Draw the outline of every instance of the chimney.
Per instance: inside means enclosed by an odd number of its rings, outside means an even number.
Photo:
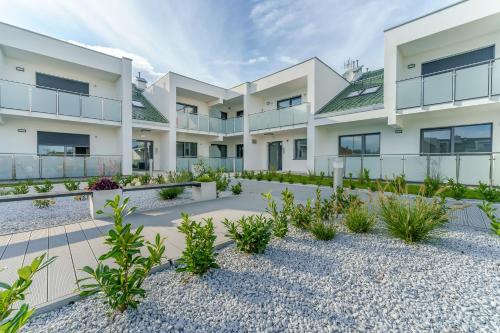
[[[147,84],[147,80],[145,78],[141,77],[141,73],[139,72],[138,71],[138,76],[136,77],[137,83],[137,88],[142,91],[146,88]]]
[[[352,82],[358,79],[362,74],[363,65],[359,65],[359,60],[354,60],[348,59],[344,64],[344,69],[346,69],[346,71],[343,75],[343,76],[347,81]]]

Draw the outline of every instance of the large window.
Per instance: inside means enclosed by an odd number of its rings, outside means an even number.
[[[491,60],[495,58],[495,46],[490,46],[485,48],[484,48],[463,53],[440,59],[424,63],[421,65],[421,69],[422,75],[449,70],[453,68]]]
[[[285,99],[277,101],[277,108],[279,109],[288,107],[301,104],[302,103],[301,98],[301,96],[296,96],[294,97]]]
[[[294,159],[297,160],[306,160],[307,158],[307,139],[297,139],[295,140],[294,141]]]
[[[214,158],[227,158],[227,145],[213,144],[210,146],[209,157]]]
[[[89,95],[89,85],[88,83],[54,76],[40,73],[36,73],[36,85],[40,87],[44,87],[76,93],[85,95]]]
[[[197,157],[197,143],[191,142],[177,142],[177,148],[176,146],[177,153],[177,157]]]
[[[341,136],[339,139],[339,155],[380,155],[380,133],[370,133],[372,134],[351,135],[345,136]]]
[[[177,111],[181,111],[185,113],[194,114],[198,114],[198,110],[197,106],[191,105],[186,104],[177,102],[176,105],[176,109]]]
[[[88,155],[90,154],[89,141],[89,135],[73,134],[67,133],[47,132],[37,131],[37,149],[39,155],[56,155],[67,156]]]
[[[487,153],[492,151],[492,124],[481,124],[477,125],[472,125],[449,127],[444,128],[426,129],[421,129],[421,148],[420,150],[422,154],[435,154],[478,153]]]

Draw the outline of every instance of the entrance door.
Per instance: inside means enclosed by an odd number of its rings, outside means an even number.
[[[138,171],[148,171],[149,167],[150,159],[153,159],[153,142],[144,140],[133,140],[133,170]]]
[[[277,142],[272,142],[268,143],[268,169],[271,170],[278,171],[282,170],[282,142],[280,141],[275,141]]]

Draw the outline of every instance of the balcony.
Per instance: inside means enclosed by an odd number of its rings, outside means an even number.
[[[403,80],[396,82],[396,106],[397,110],[441,104],[480,98],[486,98],[500,94],[500,61],[496,59],[487,62],[483,62],[456,68],[445,71]]]
[[[87,95],[83,95],[65,91],[47,88],[16,82],[4,80],[0,80],[0,108],[17,110],[28,112],[32,114],[37,113],[102,120],[117,122],[121,122],[121,101],[112,99]]]
[[[227,172],[243,172],[243,158],[230,157],[224,158],[200,157],[177,157],[176,166],[176,171],[192,171],[193,165],[198,163],[202,161],[208,166],[213,169],[218,169],[223,168]]]
[[[177,128],[182,129],[199,131],[211,133],[226,134],[243,133],[243,117],[239,117],[226,119],[222,119],[208,116],[207,115],[193,114],[182,112],[177,112]]]
[[[121,155],[101,155],[79,156],[63,156],[41,155],[17,154],[0,154],[0,180],[29,179],[56,178],[64,178],[69,177],[74,178],[96,176],[112,176],[121,172]]]
[[[309,103],[302,103],[302,104],[274,110],[264,112],[256,113],[249,115],[249,121],[250,131],[255,131],[273,128],[277,128],[302,124],[306,124],[308,120]]]

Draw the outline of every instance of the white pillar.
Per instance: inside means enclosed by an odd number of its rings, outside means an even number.
[[[315,150],[315,143],[316,145],[315,135],[314,116],[317,103],[316,102],[317,98],[315,88],[315,78],[314,74],[307,75],[307,93],[309,104],[307,130],[307,157],[306,166],[308,171],[314,172],[315,168],[314,162]]]
[[[169,88],[167,104],[168,102],[168,116],[170,127],[170,131],[168,132],[167,149],[164,151],[167,155],[167,161],[169,171],[176,171],[176,136],[177,126],[176,93],[176,85],[171,76],[168,83]]]
[[[120,153],[122,157],[121,165],[122,169],[122,174],[127,175],[132,174],[132,90],[131,86],[132,82],[132,60],[127,58],[122,58],[122,71],[119,83],[119,89],[121,94],[122,106],[122,123],[120,129]]]
[[[260,164],[262,159],[266,157],[259,153],[258,145],[252,143],[252,137],[250,133],[249,115],[260,111],[256,98],[251,95],[251,83],[246,83],[245,91],[244,96],[244,116],[243,120],[244,124],[243,128],[244,160],[244,170],[261,170]]]

